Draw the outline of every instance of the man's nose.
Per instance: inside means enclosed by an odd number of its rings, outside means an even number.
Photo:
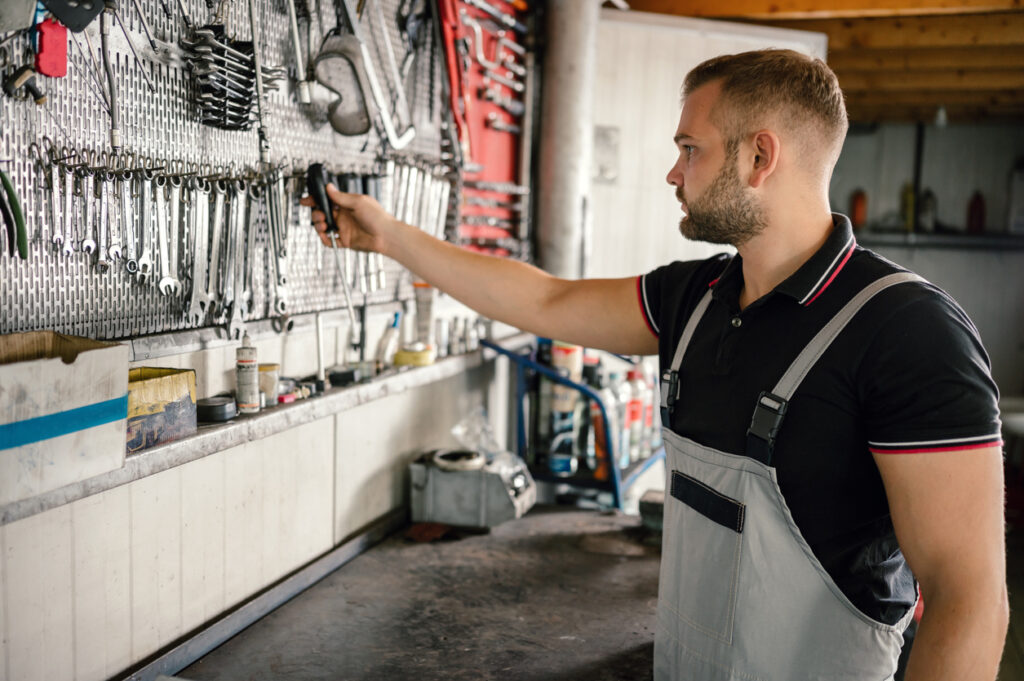
[[[678,163],[671,167],[666,177],[666,181],[670,185],[681,188],[683,185],[684,180],[682,172],[679,169]]]

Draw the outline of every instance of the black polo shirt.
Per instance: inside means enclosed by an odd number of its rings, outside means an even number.
[[[902,283],[880,292],[859,312],[811,370],[793,396],[775,446],[773,461],[780,487],[796,523],[816,556],[846,596],[868,616],[893,624],[915,603],[916,587],[895,539],[885,493],[872,453],[892,455],[956,450],[970,456],[971,450],[999,444],[998,391],[990,375],[990,363],[973,323],[951,297],[929,283]],[[674,262],[638,278],[638,295],[644,318],[658,339],[662,370],[669,368],[685,323],[710,285],[713,298],[691,341],[680,370],[681,391],[670,426],[673,431],[708,447],[743,455],[748,429],[759,392],[771,389],[810,339],[862,288],[883,276],[905,270],[856,244],[848,218],[834,214],[834,227],[824,246],[793,275],[741,312],[738,302],[743,280],[741,257],[721,255],[702,261]]]

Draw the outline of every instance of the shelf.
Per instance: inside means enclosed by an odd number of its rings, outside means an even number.
[[[862,231],[855,232],[858,244],[866,247],[893,246],[897,247],[972,250],[1024,250],[1024,234],[946,234]]]
[[[497,353],[483,349],[446,358],[424,367],[413,367],[360,384],[327,390],[323,395],[265,409],[254,415],[241,415],[224,424],[201,424],[196,432],[180,440],[165,443],[128,456],[122,468],[32,497],[0,506],[0,526],[190,462],[247,442],[260,439],[384,398],[459,375],[494,359]],[[522,347],[534,337],[527,334],[517,334],[500,341],[507,347]]]

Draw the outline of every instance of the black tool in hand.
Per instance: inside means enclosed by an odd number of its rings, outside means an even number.
[[[316,203],[318,208],[326,215],[327,232],[338,233],[338,228],[334,218],[330,200],[327,194],[328,174],[322,163],[315,163],[310,165],[307,171],[307,190]]]

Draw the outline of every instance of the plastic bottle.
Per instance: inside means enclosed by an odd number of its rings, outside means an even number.
[[[551,408],[551,429],[552,435],[548,463],[549,471],[557,476],[568,477],[576,473],[578,464],[575,454],[575,446],[578,427],[575,415],[579,394],[574,388],[556,384],[552,387]],[[576,383],[582,380],[582,347],[557,341],[552,342],[552,368]]]
[[[629,407],[632,396],[632,389],[628,381],[624,380],[621,373],[616,372],[611,374],[612,387],[617,403],[619,433],[618,456],[618,466],[621,470],[630,464],[630,451],[632,431],[631,411]]]
[[[258,413],[260,408],[259,374],[256,349],[251,343],[249,335],[245,333],[240,347],[236,349],[236,398],[237,408],[240,413]]]
[[[618,450],[616,443],[619,439],[618,435],[621,431],[618,424],[619,404],[614,392],[599,371],[598,373],[595,388],[604,406],[608,421],[608,431],[611,435],[610,442],[606,437],[604,422],[604,417],[597,402],[590,401],[590,429],[592,436],[589,440],[593,442],[592,452],[588,450],[588,467],[593,471],[593,475],[596,480],[605,481],[610,479],[610,466]]]
[[[527,452],[531,460],[527,462],[538,470],[546,466],[548,452],[550,447],[551,428],[551,399],[553,383],[549,380],[537,374],[531,387],[531,393],[537,397],[531,401],[531,420],[533,431],[533,447]],[[538,338],[536,362],[544,366],[551,366],[551,340],[543,338]]]
[[[392,319],[378,343],[375,355],[375,359],[379,370],[392,363],[396,350],[397,352],[399,341],[399,329],[400,313],[395,312]]]
[[[644,361],[643,365],[646,379],[651,390],[652,409],[651,418],[651,454],[657,453],[663,445],[663,438],[661,418],[661,402],[658,378],[658,368],[656,359],[649,358]]]
[[[579,424],[577,442],[577,450],[580,467],[593,472],[596,464],[595,447],[595,434],[591,418],[592,402],[587,396],[581,395],[577,405],[576,418]],[[584,352],[582,382],[597,392],[600,379],[600,362],[598,357]]]
[[[645,420],[647,404],[649,400],[649,392],[641,369],[635,368],[628,371],[627,378],[632,392],[629,404],[629,409],[632,413],[630,417],[631,423],[630,450],[630,463],[635,462],[644,457],[645,445],[649,456],[649,441],[645,443]]]

